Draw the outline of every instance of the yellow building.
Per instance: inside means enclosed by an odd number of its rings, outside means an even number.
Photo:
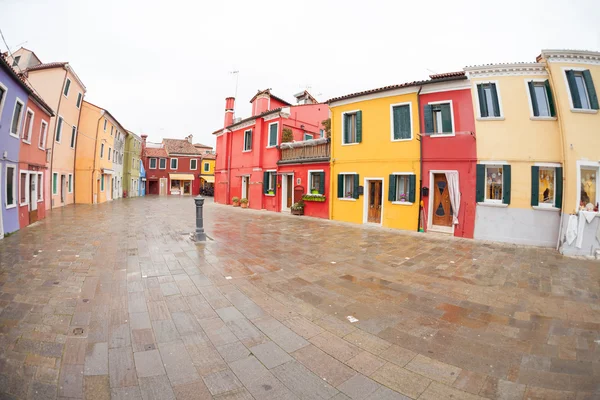
[[[600,88],[600,52],[565,50],[543,50],[537,61],[544,64],[549,74],[555,95],[556,111],[560,122],[561,138],[559,145],[564,161],[564,174],[565,180],[563,196],[564,200],[560,239],[560,249],[563,254],[600,257],[600,214],[597,207],[600,201],[600,119],[598,95],[596,87]]]
[[[476,66],[464,68],[471,80],[473,105],[475,117],[477,156],[477,201],[474,238],[479,239],[551,247],[556,245],[559,233],[560,211],[562,204],[562,155],[559,126],[553,92],[544,64],[538,62]]]
[[[202,154],[200,172],[200,189],[214,188],[215,176],[214,178],[215,164],[215,155],[212,147],[198,143],[193,146]]]
[[[127,131],[108,111],[86,101],[83,101],[79,128],[80,134],[76,152],[75,170],[76,188],[75,198],[77,203],[90,204],[101,203],[118,197],[115,172],[115,166],[120,166],[122,162],[118,153],[118,149],[114,149],[115,138],[124,135]]]
[[[418,229],[420,166],[419,124],[417,95],[419,86],[404,84],[343,96],[329,100],[331,120],[331,154],[330,215],[331,219],[361,224],[372,224],[393,228],[412,230]]]

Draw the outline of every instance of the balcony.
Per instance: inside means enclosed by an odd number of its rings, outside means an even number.
[[[330,160],[330,138],[320,138],[316,139],[297,142],[284,143],[280,145],[281,153],[281,158],[278,162],[279,165],[315,162],[325,162]]]

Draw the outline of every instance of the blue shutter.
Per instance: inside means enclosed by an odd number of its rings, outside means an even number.
[[[424,108],[424,112],[425,132],[428,133],[433,133],[434,128],[433,127],[433,107],[430,105],[425,105]]]

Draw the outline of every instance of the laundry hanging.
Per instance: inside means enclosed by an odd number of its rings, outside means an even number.
[[[450,171],[445,173],[446,179],[448,183],[448,189],[451,205],[452,207],[453,225],[457,225],[459,222],[458,217],[460,205],[461,197],[459,185],[459,176],[457,171]]]
[[[565,235],[568,244],[570,245],[573,243],[577,236],[577,216],[575,215],[569,215],[568,223],[567,228]]]

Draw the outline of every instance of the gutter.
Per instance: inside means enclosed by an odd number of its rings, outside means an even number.
[[[62,100],[65,82],[66,82],[68,71],[69,70],[65,69],[65,75],[63,81],[63,86],[62,84],[57,110],[57,114],[56,118],[55,129],[52,133],[53,137],[52,144],[52,156],[50,162],[50,169],[51,193],[50,197],[51,201],[51,209],[54,208],[53,189],[52,184],[53,186],[53,163],[55,155],[54,151],[56,139],[56,129],[58,121],[60,110],[60,105]],[[61,141],[62,139],[62,131],[61,132]],[[62,124],[60,129],[62,130]],[[58,185],[58,178],[57,183]]]
[[[73,189],[73,204],[76,204],[76,181],[75,177],[76,165],[77,153],[77,149],[79,142],[79,130],[80,126],[81,112],[83,107],[83,103],[85,94],[85,90],[83,95],[82,93],[82,98],[80,104],[78,119],[77,126],[76,138],[75,139],[76,141],[74,150],[73,173],[73,183],[72,181]]]
[[[91,177],[91,189],[92,187],[91,196],[91,203],[94,204],[93,201],[94,181],[95,183],[94,177],[94,173],[96,170],[96,164],[97,156],[98,148],[97,150],[98,138],[100,120],[104,117],[104,110],[102,110],[100,114],[100,116],[97,122],[96,133],[95,143],[94,150],[94,160],[92,172]],[[99,192],[98,195],[99,197]]]
[[[420,175],[419,188],[419,206],[418,221],[417,232],[421,231],[420,230],[421,224],[424,221],[421,221],[421,215],[424,213],[423,208],[422,192],[423,172],[423,136],[419,135],[419,145],[420,155],[419,159],[420,169],[419,177]],[[417,93],[418,113],[419,123],[419,127],[421,127],[421,113],[422,115],[421,109],[420,94],[422,90],[423,86],[421,85]]]

